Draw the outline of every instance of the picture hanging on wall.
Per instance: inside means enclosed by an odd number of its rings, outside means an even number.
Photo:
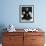
[[[34,5],[20,5],[19,8],[19,21],[23,23],[29,23],[34,22]]]

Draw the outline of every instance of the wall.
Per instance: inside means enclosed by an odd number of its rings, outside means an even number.
[[[32,28],[36,28],[38,27],[42,28],[46,33],[46,7],[45,3],[46,5],[46,0],[0,0],[0,32],[1,30],[1,29],[9,25],[9,24],[13,24],[16,28],[30,28],[28,27]],[[19,5],[34,5],[34,23],[20,23],[19,20]]]
[[[1,24],[6,26],[10,24],[12,24],[17,28],[24,28],[35,27],[39,27],[39,25],[42,27],[46,28],[46,22],[43,20],[46,20],[46,12],[45,14],[46,10],[46,5],[45,7],[46,1],[42,0],[43,1],[39,0],[1,0],[1,9],[0,22],[0,26]],[[19,20],[19,5],[34,5],[34,23],[20,23]]]

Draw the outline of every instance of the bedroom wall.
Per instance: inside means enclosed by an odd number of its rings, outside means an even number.
[[[16,27],[15,28],[25,29],[23,28],[38,28],[36,27],[42,28],[46,33],[46,7],[45,3],[46,5],[46,0],[0,0],[0,30],[1,32],[3,28],[9,26],[7,25],[12,24]],[[34,5],[34,23],[20,23],[19,20],[19,5]]]
[[[8,24],[12,24],[17,28],[24,28],[35,27],[39,27],[39,25],[42,27],[46,28],[46,22],[43,20],[46,20],[46,7],[45,3],[46,5],[46,0],[45,1],[43,0],[1,0],[1,10],[0,21],[0,25],[5,26],[10,25]],[[19,5],[34,5],[34,23],[20,23],[19,20]]]

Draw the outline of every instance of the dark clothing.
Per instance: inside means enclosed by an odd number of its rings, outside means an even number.
[[[25,11],[25,13],[22,18],[23,19],[28,20],[32,19],[31,14],[30,16],[29,11]]]

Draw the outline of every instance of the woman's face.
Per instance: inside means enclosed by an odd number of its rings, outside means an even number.
[[[27,11],[30,9],[26,8],[26,12]]]

